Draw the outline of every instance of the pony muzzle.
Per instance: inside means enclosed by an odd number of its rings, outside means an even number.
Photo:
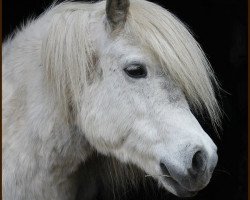
[[[209,182],[211,178],[213,172],[218,160],[218,157],[216,151],[209,155],[205,150],[200,148],[199,150],[194,151],[194,153],[185,152],[182,156],[184,158],[182,162],[184,167],[181,168],[163,159],[160,162],[160,167],[163,175],[167,175],[167,177],[163,180],[171,183],[175,188],[177,196],[192,196],[205,187]]]

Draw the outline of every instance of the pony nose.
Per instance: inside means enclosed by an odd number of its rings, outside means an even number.
[[[165,175],[170,176],[170,174],[166,165],[162,160],[160,163],[160,166],[163,174]]]
[[[189,168],[189,173],[194,176],[197,176],[205,172],[205,171],[207,167],[207,158],[206,154],[201,150],[199,150],[195,152],[192,158],[191,165],[190,170]]]

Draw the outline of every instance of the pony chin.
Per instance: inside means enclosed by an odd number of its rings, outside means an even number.
[[[181,186],[176,181],[171,178],[168,178],[168,180],[159,180],[160,183],[166,190],[179,197],[191,197],[195,196],[198,192],[199,191],[189,191]]]

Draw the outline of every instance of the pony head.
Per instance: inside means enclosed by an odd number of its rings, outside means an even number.
[[[213,72],[200,47],[185,26],[174,16],[166,10],[150,2],[139,0],[108,0],[92,5],[83,5],[76,3],[64,10],[58,8],[58,13],[53,18],[51,27],[44,48],[44,60],[49,79],[48,82],[53,82],[54,91],[60,102],[65,118],[73,120],[80,127],[87,140],[95,150],[106,155],[112,155],[122,162],[135,164],[147,174],[153,177],[170,192],[179,196],[192,196],[205,187],[209,182],[217,162],[217,150],[216,146],[200,125],[190,110],[191,105],[197,111],[206,111],[214,125],[219,124],[219,109],[212,83],[217,86]],[[73,112],[74,117],[67,117]]]

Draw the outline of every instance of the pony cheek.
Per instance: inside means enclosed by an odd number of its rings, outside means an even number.
[[[120,148],[123,144],[126,138],[126,135],[128,131],[124,125],[124,123],[121,123],[123,120],[120,121],[116,120],[115,115],[112,119],[107,117],[106,115],[96,115],[96,111],[93,111],[88,114],[89,115],[85,118],[83,128],[85,135],[86,138],[91,145],[93,147],[99,152],[105,154],[107,154],[115,151]]]

